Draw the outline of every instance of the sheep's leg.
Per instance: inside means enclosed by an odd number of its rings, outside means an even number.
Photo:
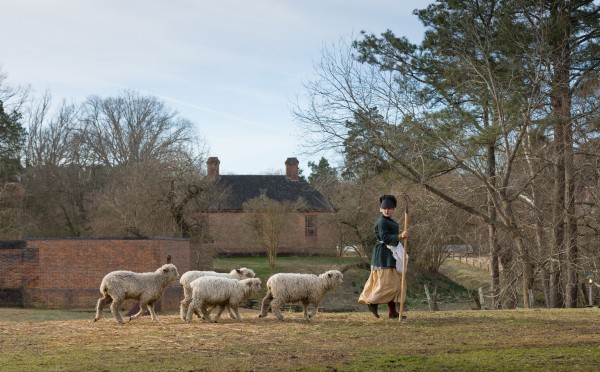
[[[147,307],[150,313],[152,320],[156,322],[158,321],[158,319],[154,309],[154,302],[147,304]]]
[[[317,303],[313,303],[314,307],[310,315],[310,318],[314,317],[317,314],[319,305],[320,305],[320,302],[315,302]]]
[[[232,307],[228,307],[228,309],[229,315],[231,319],[237,319],[236,316],[235,310],[234,312],[231,308]]]
[[[225,306],[220,304],[219,309],[215,317],[215,322],[217,322],[220,318],[221,315],[225,308]]]
[[[303,309],[303,315],[306,320],[309,320],[310,318],[308,314],[308,307],[309,303],[305,301],[302,301]]]
[[[190,323],[192,319],[193,315],[197,310],[196,308],[196,304],[194,302],[190,302],[188,306],[187,312],[185,320],[186,323]]]
[[[283,305],[285,305],[285,301],[283,301],[278,298],[274,298],[271,304],[272,313],[278,320],[283,321],[284,319],[282,315],[280,310]]]
[[[237,321],[241,321],[241,317],[238,310],[238,308],[237,306],[233,308],[229,307],[230,314],[233,310],[235,317],[234,319],[237,319]]]
[[[120,324],[124,324],[125,323],[120,313],[119,308],[123,301],[124,300],[120,300],[118,301],[113,299],[113,301],[110,307],[111,308],[111,312],[116,319]]]
[[[207,312],[210,314],[214,308],[212,307],[214,306],[207,306]],[[203,315],[199,313],[197,313],[198,317],[203,318],[201,319],[205,319]]]
[[[103,309],[104,305],[109,304],[112,302],[112,298],[106,294],[101,298],[97,301],[96,310],[96,315],[94,321],[98,320],[102,317],[103,313]]]
[[[183,287],[184,291],[184,298],[180,303],[180,315],[182,319],[182,320],[186,321],[187,311],[189,306],[192,300],[192,298],[193,290],[189,287],[184,285]],[[199,313],[197,309],[193,312],[200,318],[202,318],[201,314]]]
[[[263,298],[261,307],[261,311],[259,315],[259,317],[266,317],[268,312],[268,309],[270,304],[273,299],[271,292],[268,292],[264,298]]]
[[[185,297],[180,303],[180,316],[183,321],[186,321],[186,317],[187,315],[188,309],[192,300],[192,298],[190,297]]]
[[[201,301],[199,305],[199,307],[203,315],[205,320],[209,322],[213,322],[214,321],[210,318],[210,314],[208,313],[206,304],[202,301]]]
[[[135,314],[131,316],[130,315],[129,321],[133,320],[143,315],[143,314],[146,309],[147,303],[145,302],[140,301],[139,306],[139,311]]]

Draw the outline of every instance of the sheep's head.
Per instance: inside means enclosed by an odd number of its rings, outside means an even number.
[[[167,277],[172,281],[177,280],[181,277],[180,276],[177,269],[175,265],[171,264],[165,264],[160,268],[156,271]]]
[[[244,267],[242,268],[232,270],[232,273],[234,273],[241,279],[250,278],[254,278],[255,276],[255,272],[251,269],[249,269]]]
[[[251,293],[256,293],[261,291],[261,279],[259,278],[250,278],[240,281],[245,285],[247,290]]]
[[[343,284],[343,275],[340,271],[336,270],[330,270],[320,275],[320,279],[321,278],[325,279],[328,284],[328,288],[333,288],[339,286]]]

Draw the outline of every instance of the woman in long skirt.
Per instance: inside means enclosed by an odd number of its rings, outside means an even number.
[[[396,270],[396,260],[393,256],[393,251],[387,246],[396,247],[400,240],[408,236],[406,230],[399,234],[399,224],[392,217],[395,211],[397,203],[395,196],[391,195],[384,195],[380,197],[380,210],[381,214],[375,224],[375,233],[378,241],[373,250],[371,260],[371,270],[370,275],[359,298],[359,304],[368,304],[368,308],[375,317],[379,318],[378,309],[378,304],[388,304],[388,317],[397,319],[399,315],[395,305],[401,301],[402,289],[402,282],[401,273]]]

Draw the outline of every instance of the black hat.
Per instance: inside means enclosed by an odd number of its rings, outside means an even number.
[[[380,200],[380,208],[385,209],[391,209],[396,208],[397,204],[397,201],[394,195],[382,195],[379,200]]]

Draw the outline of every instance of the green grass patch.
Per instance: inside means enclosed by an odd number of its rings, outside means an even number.
[[[436,291],[438,295],[438,303],[440,310],[469,309],[474,306],[473,297],[477,296],[476,288],[482,285],[482,280],[490,280],[484,278],[486,272],[454,260],[448,260],[441,268],[449,268],[436,273],[432,273],[421,269],[413,264],[409,263],[406,280],[407,284],[407,298],[406,302],[407,310],[419,310],[428,309],[428,303],[423,285],[427,284],[430,292]],[[341,269],[346,266],[358,263],[361,259],[354,257],[293,256],[277,257],[275,268],[269,268],[267,257],[247,257],[219,258],[214,261],[214,267],[216,271],[227,272],[234,268],[245,267],[252,268],[264,283],[272,275],[279,272],[291,272],[319,274],[331,269]],[[344,286],[326,297],[323,306],[325,310],[336,311],[345,311],[352,310],[363,311],[367,308],[357,305],[357,300],[369,275],[369,271],[364,269],[352,269],[344,272]],[[266,291],[264,290],[254,297],[256,301],[260,300]]]
[[[489,286],[491,281],[491,275],[487,270],[475,267],[454,259],[446,259],[440,268],[440,273],[453,280],[456,284],[468,289],[468,290],[475,291],[482,286]]]

